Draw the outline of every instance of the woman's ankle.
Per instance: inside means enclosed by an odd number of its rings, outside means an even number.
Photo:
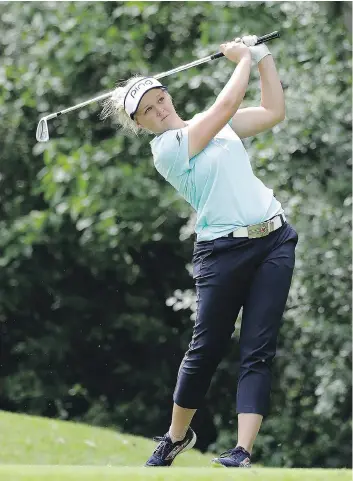
[[[243,443],[242,445],[238,444],[237,443],[236,448],[239,447],[244,448],[242,449],[246,450],[251,456],[253,447],[254,446],[246,445],[246,443]]]
[[[187,430],[184,432],[173,432],[172,428],[170,428],[168,433],[173,443],[180,441],[182,441],[185,437]]]

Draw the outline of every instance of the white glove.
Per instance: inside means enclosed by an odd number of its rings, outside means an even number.
[[[258,63],[266,56],[271,54],[268,48],[264,43],[257,45],[255,45],[257,41],[257,36],[255,35],[246,35],[248,36],[243,36],[241,40],[245,45],[249,47],[249,49],[251,52],[252,58]]]

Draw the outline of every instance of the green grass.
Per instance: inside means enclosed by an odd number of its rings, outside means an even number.
[[[76,465],[88,465],[141,467],[151,454],[156,443],[146,438],[124,434],[113,430],[76,423],[0,411],[0,464]],[[175,459],[175,466],[192,466],[196,467],[207,466],[212,458],[212,455],[202,455],[199,451],[193,450]]]
[[[238,469],[190,468],[130,468],[86,466],[22,466],[5,465],[0,467],[0,479],[4,481],[109,481],[226,481],[343,481],[352,480],[349,470],[303,469],[280,469],[260,468]]]
[[[204,455],[195,450],[186,453],[176,458],[172,468],[141,468],[156,444],[145,438],[124,434],[108,429],[92,427],[86,425],[0,411],[0,481],[109,481],[150,481],[216,481],[220,480],[263,481],[346,481],[351,479],[350,470],[321,470],[273,469],[256,466],[250,469],[233,470],[210,468],[211,454]]]

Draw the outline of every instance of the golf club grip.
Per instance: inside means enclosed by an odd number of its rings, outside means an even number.
[[[273,39],[278,38],[280,37],[280,33],[277,31],[275,31],[273,32],[260,37],[258,37],[258,39],[255,45],[258,45]],[[225,55],[221,52],[219,52],[211,56],[211,60],[213,60],[224,56]]]

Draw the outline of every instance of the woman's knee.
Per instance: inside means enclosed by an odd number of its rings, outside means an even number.
[[[185,355],[185,361],[189,363],[193,364],[197,366],[212,366],[219,363],[225,355],[229,347],[230,339],[218,339],[211,342],[204,343],[197,345],[192,345]]]

